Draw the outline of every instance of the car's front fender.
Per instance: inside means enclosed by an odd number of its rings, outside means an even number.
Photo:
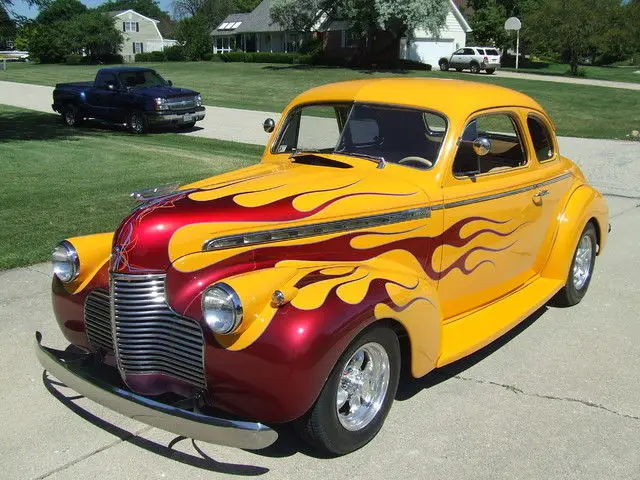
[[[236,334],[215,337],[202,322],[205,333],[205,368],[210,399],[214,405],[242,416],[266,422],[285,422],[300,417],[311,407],[339,358],[358,334],[377,321],[396,322],[407,332],[410,348],[411,370],[414,376],[422,376],[433,368],[439,355],[441,318],[433,284],[423,278],[393,269],[384,270],[371,263],[348,264],[302,263],[294,267],[293,262],[284,262],[280,266],[236,275],[222,280],[236,290],[243,303],[244,314],[243,325]],[[286,299],[284,305],[274,305],[270,300],[275,289],[283,290]]]

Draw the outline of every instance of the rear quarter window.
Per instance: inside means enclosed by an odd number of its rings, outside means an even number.
[[[500,55],[499,54],[499,52],[497,50],[493,49],[486,49],[485,51],[487,55],[496,56]]]

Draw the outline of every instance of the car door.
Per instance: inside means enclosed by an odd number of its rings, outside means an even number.
[[[450,60],[450,65],[455,68],[459,66],[462,62],[463,61],[463,57],[464,49],[459,49],[453,53]]]
[[[89,91],[87,95],[87,99],[93,113],[93,117],[101,120],[110,121],[112,114],[112,107],[113,101],[117,92],[117,80],[115,75],[110,72],[102,72],[97,76],[94,88]]]
[[[440,257],[439,292],[444,318],[447,320],[492,302],[522,286],[535,277],[538,257],[550,223],[549,211],[544,208],[545,199],[538,196],[546,187],[540,185],[549,173],[541,172],[531,152],[530,143],[519,109],[513,108],[483,112],[470,118],[460,138],[454,159],[445,176],[443,190],[444,230]],[[480,137],[491,142],[486,156],[478,156],[473,144]]]

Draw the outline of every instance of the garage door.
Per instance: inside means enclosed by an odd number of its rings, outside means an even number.
[[[405,54],[405,58],[429,64],[435,69],[437,67],[439,59],[443,57],[449,57],[455,50],[455,44],[453,39],[415,39],[406,46]]]

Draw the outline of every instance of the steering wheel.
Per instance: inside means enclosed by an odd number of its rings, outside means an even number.
[[[417,164],[417,166],[429,168],[433,167],[433,162],[427,159],[417,156],[407,156],[398,161],[399,164]]]

